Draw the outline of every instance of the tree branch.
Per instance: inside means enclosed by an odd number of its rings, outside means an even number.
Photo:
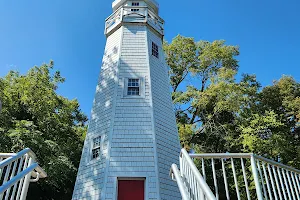
[[[199,107],[196,107],[196,108],[195,112],[194,112],[192,117],[190,121],[190,124],[194,124],[196,122],[194,122],[196,118],[197,114],[199,111]],[[203,93],[205,89],[205,85],[207,80],[207,78],[203,77],[201,82],[202,84],[201,89],[201,93]]]

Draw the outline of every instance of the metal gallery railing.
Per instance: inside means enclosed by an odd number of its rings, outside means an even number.
[[[48,177],[47,175],[41,167],[37,163],[35,154],[29,149],[25,149],[15,154],[8,154],[0,153],[0,200],[25,200],[26,198],[29,185],[30,182],[35,182],[42,178]]]
[[[183,148],[180,157],[180,177],[175,179],[177,182],[181,180],[189,200],[232,199],[244,200],[245,199],[250,200],[254,199],[263,200],[300,200],[300,170],[288,166],[254,154],[236,153],[212,154],[188,154]]]
[[[148,7],[146,6],[122,6],[106,19],[105,26],[105,34],[107,34],[112,30],[123,22],[132,23],[132,22],[137,23],[146,23],[148,24],[160,33],[163,34],[164,32],[164,20],[157,15],[159,14],[157,14]]]

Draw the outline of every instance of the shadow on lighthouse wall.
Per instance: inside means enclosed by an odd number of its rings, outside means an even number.
[[[106,70],[106,66],[115,66],[119,63],[118,72],[115,70],[110,74],[104,77],[100,75],[90,123],[84,151],[86,166],[83,166],[87,175],[84,175],[82,193],[85,198],[90,200],[102,198],[113,199],[117,192],[117,177],[148,177],[152,179],[151,182],[155,183],[156,176],[154,160],[154,133],[152,125],[152,117],[149,92],[149,79],[145,73],[136,73],[134,68],[122,59],[116,62],[111,59],[103,63],[102,70]],[[145,98],[124,98],[125,85],[124,79],[129,77],[142,77],[144,81],[144,93]],[[91,143],[93,138],[100,134],[103,138],[103,141],[100,158],[94,162],[89,161],[90,154],[90,150],[87,146]],[[157,184],[150,184],[150,179],[148,184],[155,188]],[[106,193],[106,197],[100,195],[104,192]],[[114,48],[114,53],[117,54],[117,48]],[[113,85],[118,88],[109,87]],[[107,177],[104,176],[107,172]],[[108,156],[109,147],[110,151]]]
[[[105,51],[102,64],[101,71],[96,89],[91,116],[91,117],[82,155],[74,192],[73,199],[85,199],[89,200],[96,199],[100,199],[100,194],[104,184],[105,173],[108,143],[108,134],[110,131],[112,120],[112,111],[114,95],[114,88],[117,82],[116,75],[117,74],[118,56],[119,46],[115,46],[112,48],[107,48]],[[101,136],[101,152],[100,157],[96,159],[92,159],[93,138]]]
[[[148,40],[147,30],[136,26],[128,27],[123,30],[124,37],[122,41],[122,51],[120,56],[119,53],[120,48],[117,44],[107,48],[104,55],[100,76],[96,91],[88,132],[83,151],[73,199],[83,199],[90,200],[107,199],[116,200],[117,192],[117,177],[128,178],[133,177],[146,178],[146,194],[145,199],[155,199],[159,196],[157,187],[159,187],[158,178],[167,184],[171,181],[168,175],[168,170],[172,163],[178,161],[179,144],[172,158],[166,148],[170,148],[166,145],[171,139],[166,132],[172,133],[177,132],[174,117],[167,116],[171,113],[174,116],[170,94],[165,97],[165,93],[169,93],[169,85],[167,72],[163,63],[153,63],[157,68],[154,72],[149,69],[149,62],[152,62],[148,54],[150,50],[146,48]],[[137,78],[141,80],[141,97],[129,97],[125,95],[126,79]],[[101,149],[101,156],[97,159],[91,160],[91,151],[93,139],[101,135],[102,142]],[[152,98],[150,91],[150,83],[156,91],[155,98]],[[156,151],[160,151],[161,155],[158,159],[155,157]],[[150,78],[150,72],[157,78]],[[152,100],[155,101],[155,108],[153,108]],[[173,186],[177,191],[176,185],[172,182]],[[168,194],[170,199],[174,194]],[[156,59],[153,62],[162,62]],[[158,114],[153,114],[155,109]],[[160,167],[159,163],[164,163]]]

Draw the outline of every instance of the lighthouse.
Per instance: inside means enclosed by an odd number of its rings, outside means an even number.
[[[154,0],[140,0],[136,1],[122,0],[115,0],[112,4],[113,13],[106,19],[104,32],[107,39],[102,65],[93,105],[92,111],[72,199],[77,200],[175,200],[181,199],[176,182],[172,181],[169,175],[171,164],[179,161],[180,146],[174,110],[171,98],[168,71],[163,52],[164,21],[159,16],[159,4]]]

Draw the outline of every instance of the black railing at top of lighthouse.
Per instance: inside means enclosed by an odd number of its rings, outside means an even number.
[[[116,28],[117,28],[123,23],[121,22],[126,22],[130,23],[131,22],[146,23],[149,25],[161,34],[163,35],[164,33],[164,20],[161,18],[147,6],[122,6],[106,19],[105,28],[105,33],[106,35]]]

